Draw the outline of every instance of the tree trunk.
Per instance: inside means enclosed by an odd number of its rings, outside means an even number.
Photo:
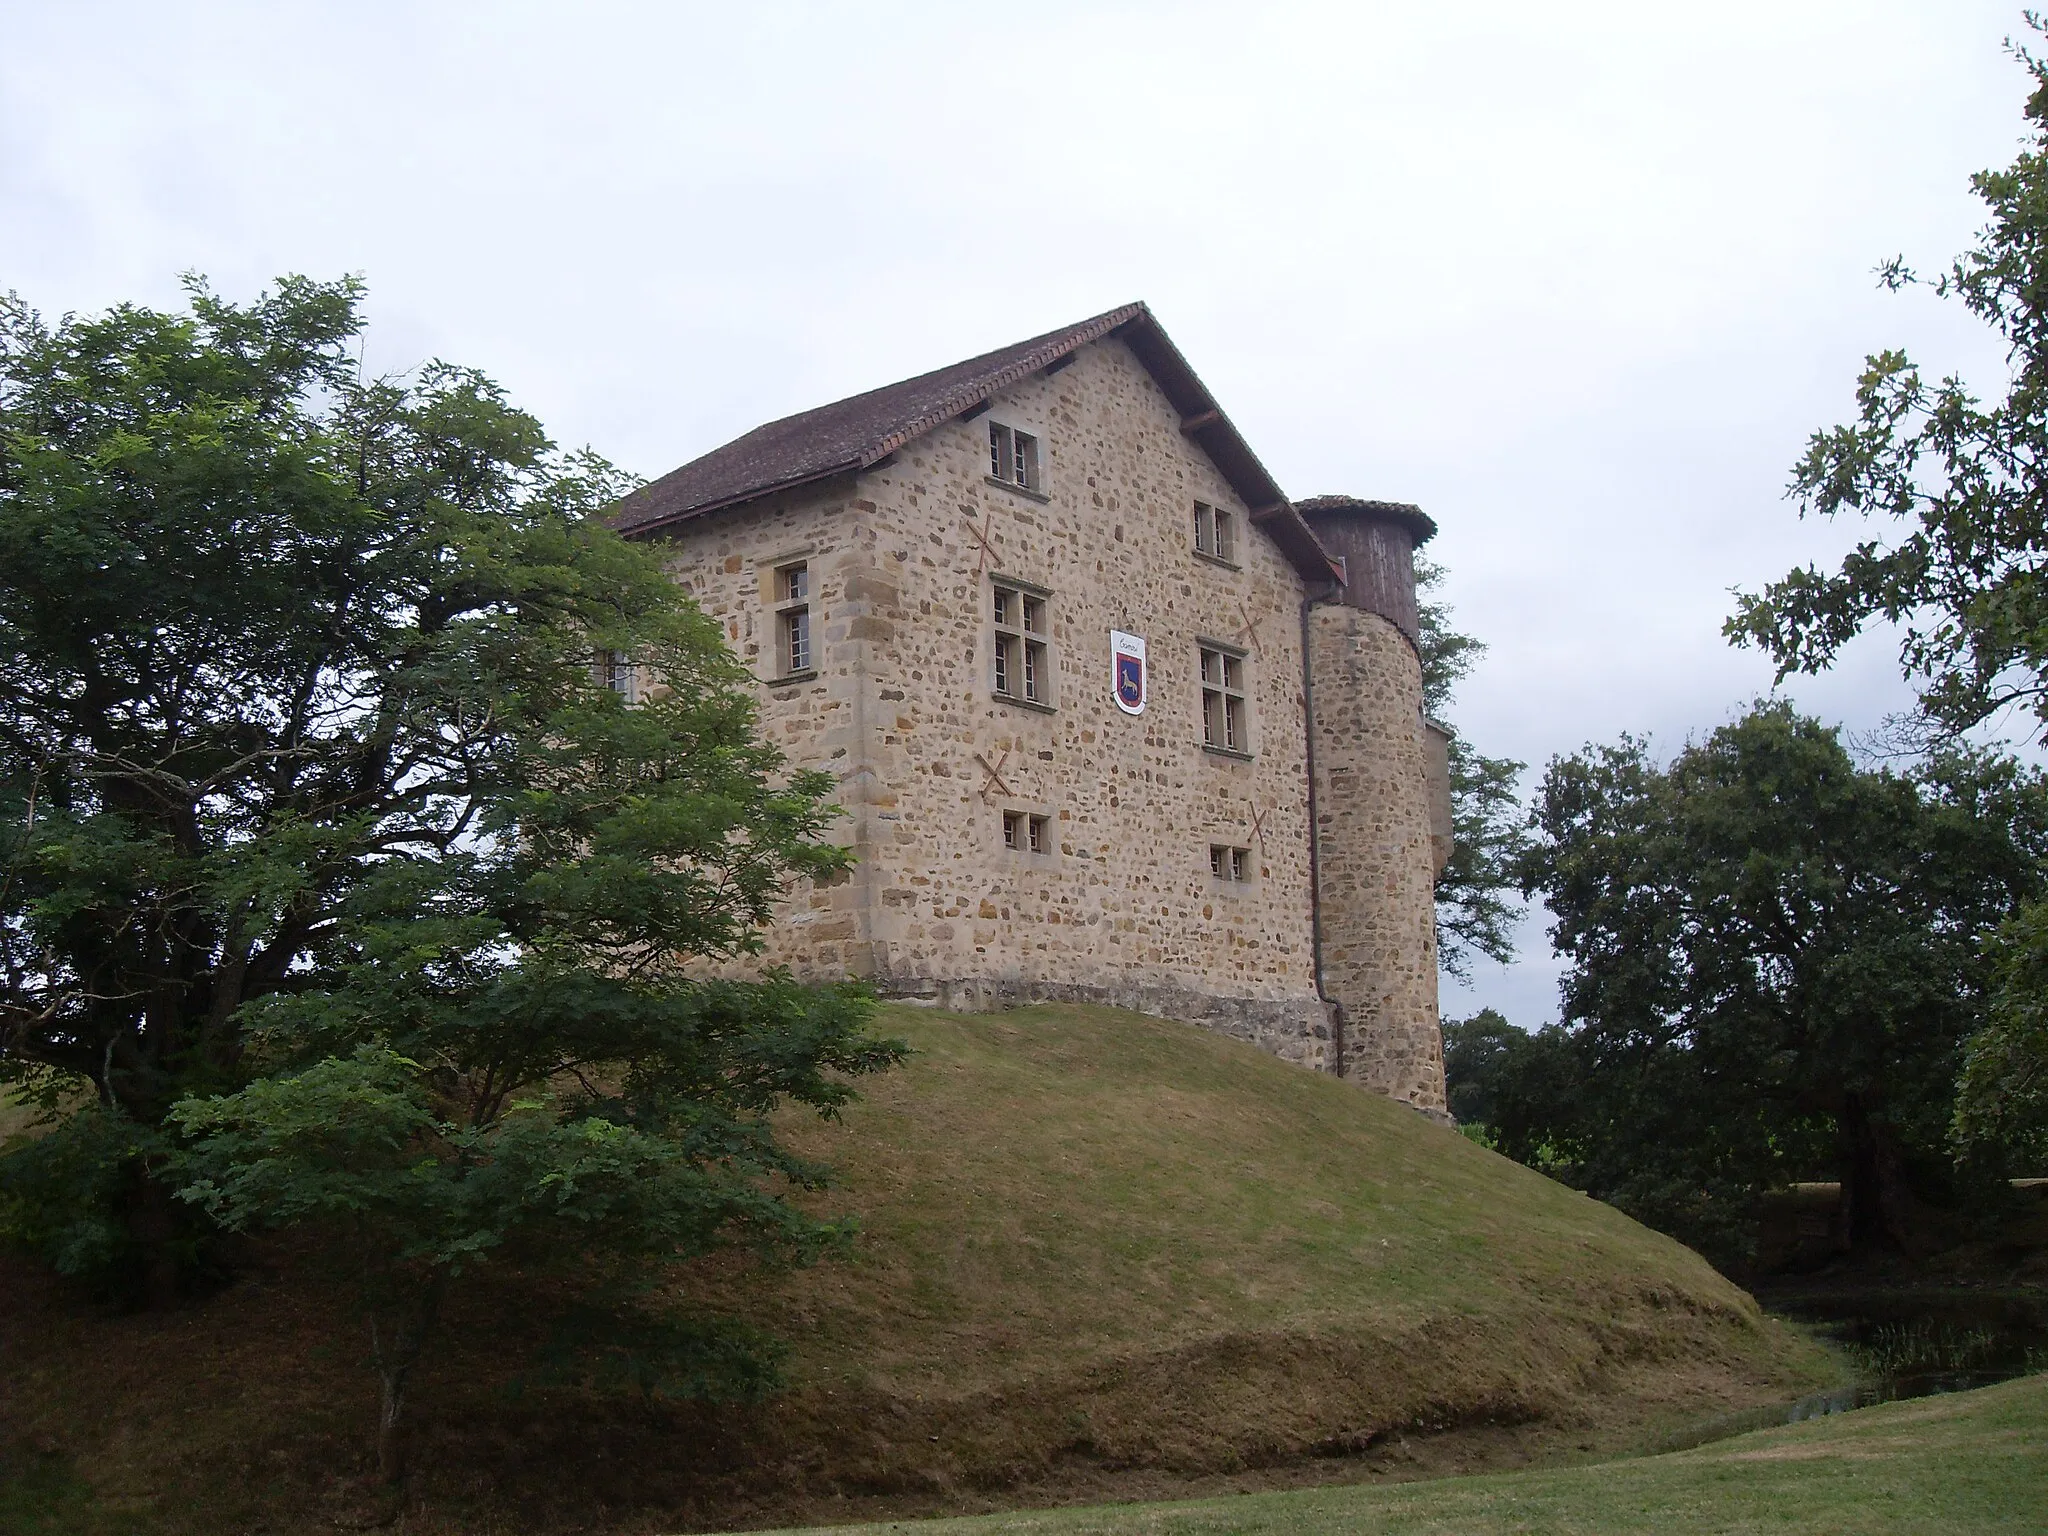
[[[379,1478],[387,1485],[397,1485],[406,1476],[409,1428],[404,1416],[410,1376],[436,1320],[445,1280],[436,1274],[416,1295],[381,1313],[373,1310],[370,1317],[373,1354],[380,1377],[381,1390],[377,1445]]]
[[[1848,1241],[1851,1248],[1876,1244],[1910,1254],[1916,1250],[1911,1221],[1911,1195],[1905,1179],[1903,1154],[1881,1110],[1857,1093],[1847,1094],[1838,1116],[1843,1145],[1842,1204]]]
[[[381,1480],[388,1485],[396,1485],[404,1479],[406,1464],[402,1419],[410,1366],[380,1370],[382,1388],[377,1443],[378,1472]]]
[[[183,1293],[186,1267],[182,1250],[187,1232],[186,1213],[180,1210],[172,1190],[141,1168],[136,1169],[126,1212],[129,1235],[138,1247],[138,1292],[143,1306],[150,1311],[169,1310],[177,1305]]]

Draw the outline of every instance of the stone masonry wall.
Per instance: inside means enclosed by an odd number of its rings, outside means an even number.
[[[760,732],[796,766],[827,769],[839,780],[838,802],[848,811],[829,834],[864,854],[867,829],[864,799],[873,786],[868,753],[866,647],[853,622],[872,566],[873,531],[857,512],[851,480],[770,498],[693,521],[661,542],[673,578],[724,628],[728,644],[760,678]],[[873,879],[864,857],[849,876],[822,888],[800,880],[785,901],[759,960],[728,967],[736,974],[764,964],[785,965],[806,978],[823,980],[872,974],[870,925]],[[778,664],[772,581],[778,568],[800,559],[806,563],[811,578],[813,673],[786,681]]]
[[[1325,989],[1344,1011],[1342,1075],[1429,1113],[1446,1114],[1434,925],[1434,858],[1427,764],[1421,733],[1421,677],[1417,654],[1392,623],[1374,613],[1332,602],[1310,611],[1312,687],[1316,722],[1317,824]]]
[[[793,557],[812,562],[819,676],[764,693],[763,728],[795,761],[837,773],[860,870],[839,887],[795,892],[767,955],[808,976],[867,975],[891,992],[960,1004],[1081,997],[1202,1021],[1314,1068],[1333,1067],[1328,1012],[1314,990],[1298,574],[1259,531],[1137,360],[1119,341],[1105,340],[999,397],[988,415],[943,426],[849,485],[717,513],[668,534],[675,573],[757,666],[770,648],[762,574]],[[1042,711],[992,695],[991,579],[1000,574],[1049,591],[1054,707]],[[1246,651],[1253,753],[1240,758],[1202,747],[1197,642],[1206,638]],[[1122,716],[1110,701],[1110,628],[1144,634],[1150,653],[1150,701],[1143,717]],[[1040,496],[988,479],[989,420],[1038,436],[1044,472]],[[1193,552],[1192,507],[1198,498],[1237,514],[1237,561],[1226,566]],[[1040,856],[1003,846],[1005,809],[1050,817],[1054,849]],[[1211,843],[1252,849],[1255,877],[1242,885],[1212,877]]]
[[[1320,1021],[1312,964],[1297,573],[1248,519],[1218,470],[1179,432],[1179,418],[1128,349],[1112,340],[1081,349],[1069,367],[1006,391],[986,417],[948,424],[861,481],[881,525],[905,535],[891,632],[874,641],[881,728],[874,764],[897,804],[877,808],[873,857],[883,885],[875,922],[878,973],[911,991],[928,982],[984,982],[1039,996],[1078,986],[1122,992],[1149,989],[1297,1005]],[[991,589],[999,575],[1049,591],[1054,708],[1042,711],[992,695]],[[1253,753],[1233,758],[1202,747],[1197,645],[1207,638],[1246,650]],[[988,480],[989,421],[1032,433],[1042,445],[1042,496]],[[1110,629],[1144,634],[1149,645],[1149,705],[1141,718],[1121,715],[1110,700]],[[1196,499],[1233,509],[1239,530],[1235,568],[1198,557],[1191,544]],[[1003,847],[1004,810],[1051,817],[1054,850],[1042,856]],[[1244,885],[1213,878],[1208,861],[1212,842],[1252,849],[1255,877]],[[1320,1061],[1326,1044],[1309,1032],[1295,1054]]]

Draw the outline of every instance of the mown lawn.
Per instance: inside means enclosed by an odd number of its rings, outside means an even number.
[[[1540,1532],[1550,1536],[1605,1536],[1609,1533],[1684,1532],[1691,1536],[1770,1532],[1861,1533],[2039,1533],[2048,1529],[2048,1375],[2038,1375],[1973,1392],[1897,1403],[1746,1435],[1691,1451],[1630,1461],[1378,1487],[1345,1487],[1165,1503],[1059,1509],[948,1520],[830,1528],[839,1536],[878,1531],[908,1536],[1376,1536],[1481,1535]]]

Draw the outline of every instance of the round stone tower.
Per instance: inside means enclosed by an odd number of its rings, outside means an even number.
[[[1443,732],[1423,717],[1413,550],[1436,532],[1434,523],[1415,506],[1326,495],[1295,504],[1327,549],[1342,560],[1346,580],[1310,605],[1306,618],[1321,976],[1326,996],[1341,1007],[1341,1074],[1438,1117],[1447,1113],[1438,1005],[1433,881],[1449,851],[1449,794]]]

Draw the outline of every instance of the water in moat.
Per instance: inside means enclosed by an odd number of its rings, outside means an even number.
[[[1770,1311],[1808,1327],[1843,1350],[1856,1367],[1856,1381],[1842,1388],[1704,1421],[1671,1438],[1660,1450],[1684,1449],[1749,1431],[1838,1413],[1879,1403],[1972,1389],[2048,1369],[2048,1291],[1902,1290],[1806,1291],[1761,1297]]]

